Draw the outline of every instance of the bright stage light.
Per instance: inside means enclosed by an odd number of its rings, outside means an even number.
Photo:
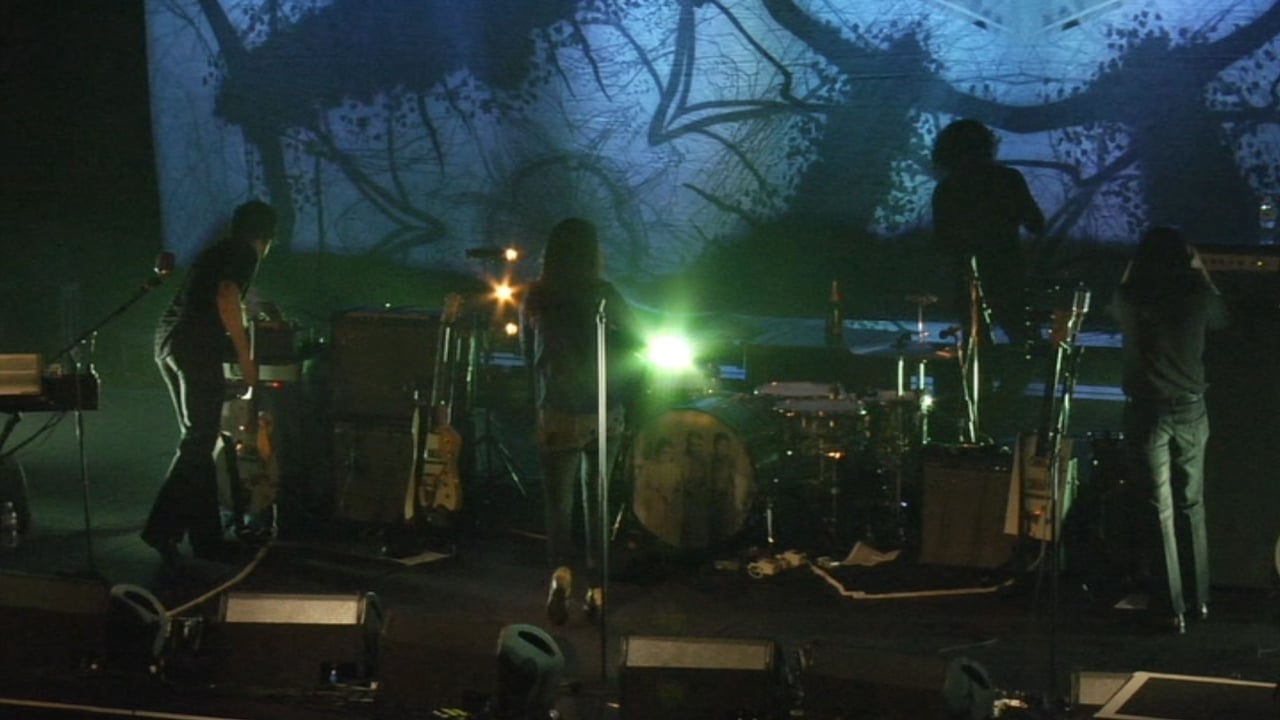
[[[494,298],[501,304],[505,304],[511,302],[514,297],[514,288],[504,281],[494,286]]]
[[[646,356],[650,364],[661,371],[676,372],[691,370],[694,365],[694,351],[691,345],[685,338],[670,334],[665,334],[651,338],[647,346]]]
[[[513,337],[519,334],[519,325],[515,322],[509,321],[504,324],[504,333],[509,337]]]

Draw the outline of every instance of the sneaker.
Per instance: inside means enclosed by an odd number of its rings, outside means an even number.
[[[554,625],[563,625],[567,622],[568,616],[567,601],[572,589],[572,572],[569,567],[561,566],[555,569],[551,581],[550,588],[546,604],[547,617]]]
[[[584,601],[583,609],[590,620],[594,621],[598,619],[603,603],[603,588],[599,587],[590,587],[587,591]]]

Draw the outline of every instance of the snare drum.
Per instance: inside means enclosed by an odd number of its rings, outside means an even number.
[[[748,396],[711,396],[655,415],[635,436],[631,456],[631,510],[636,520],[661,543],[674,548],[699,550],[722,545],[740,533],[779,458],[780,418],[768,404]]]
[[[814,456],[835,450],[848,451],[861,447],[866,436],[866,415],[862,401],[857,397],[846,395],[839,385],[803,382],[775,382],[759,387],[755,394],[768,400],[775,412],[782,416],[787,449],[804,456]]]

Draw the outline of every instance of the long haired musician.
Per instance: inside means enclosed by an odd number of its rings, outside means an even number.
[[[567,621],[567,600],[571,596],[574,571],[598,571],[599,558],[591,557],[591,551],[575,544],[574,511],[584,478],[588,489],[595,489],[598,424],[598,320],[602,311],[606,320],[607,373],[606,462],[611,466],[620,446],[626,422],[625,413],[630,387],[629,361],[637,347],[630,308],[615,287],[603,278],[601,255],[595,225],[578,217],[560,221],[551,231],[544,248],[540,277],[527,288],[520,308],[521,344],[526,367],[530,368],[537,419],[536,435],[542,464],[548,558],[553,572],[547,603],[548,620],[558,625]],[[602,602],[598,577],[587,582],[585,610],[592,615]],[[599,508],[582,507],[582,516],[589,528]]]
[[[1112,310],[1123,331],[1123,388],[1127,399],[1124,415],[1125,439],[1137,490],[1148,495],[1148,505],[1142,519],[1143,541],[1153,562],[1149,603],[1154,617],[1175,633],[1183,633],[1187,611],[1200,620],[1207,616],[1210,584],[1204,500],[1204,455],[1210,429],[1204,393],[1207,388],[1203,358],[1207,330],[1226,324],[1225,305],[1194,247],[1185,242],[1176,228],[1155,226],[1144,234],[1124,274]],[[1191,573],[1185,588],[1183,572]]]

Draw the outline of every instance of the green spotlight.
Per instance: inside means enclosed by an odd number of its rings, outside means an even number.
[[[694,365],[694,351],[687,339],[673,334],[665,334],[651,338],[648,343],[646,354],[649,363],[658,371],[673,373],[691,370]]]

